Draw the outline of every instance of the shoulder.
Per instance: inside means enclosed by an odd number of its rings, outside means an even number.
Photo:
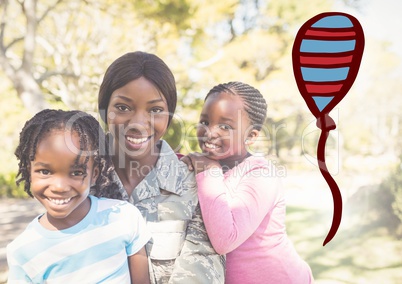
[[[254,171],[258,171],[263,172],[268,176],[272,176],[270,177],[276,176],[277,168],[275,162],[272,161],[264,157],[258,156],[251,156],[246,159],[240,166],[244,169],[243,172]]]
[[[160,157],[156,166],[160,174],[165,177],[175,181],[179,184],[183,182],[188,183],[195,183],[195,176],[193,172],[189,171],[188,166],[183,162],[179,160],[180,154],[175,153],[167,142],[161,139],[161,148]]]
[[[260,156],[249,156],[245,161],[245,163],[247,163],[252,166],[257,167],[266,167],[269,163],[268,159],[264,157]]]
[[[115,206],[123,206],[126,204],[128,204],[128,202],[122,200],[114,199],[103,197],[99,197],[91,196],[91,201],[97,206],[100,211],[105,208],[109,208]]]
[[[97,209],[96,207],[97,214],[98,213],[106,211],[111,211],[119,214],[122,213],[130,213],[135,214],[139,213],[138,209],[132,204],[126,201],[122,200],[112,199],[101,197],[97,197],[91,196],[91,200],[96,202]]]
[[[182,173],[187,174],[189,171],[187,165],[181,161],[180,162],[180,158],[184,155],[174,152],[170,145],[165,141],[160,139],[161,143],[160,157],[158,161],[160,165],[165,165],[177,167],[179,169],[179,173]]]
[[[280,191],[282,187],[282,178],[287,174],[280,171],[279,172],[275,162],[264,157],[254,156],[249,157],[227,174],[227,178],[230,178],[230,180],[235,180],[247,183],[252,183],[255,185],[265,185],[269,184],[271,188],[272,187]]]
[[[243,168],[243,174],[245,171],[244,177],[248,177],[244,180],[252,181],[256,184],[260,184],[260,183],[266,187],[269,185],[271,189],[276,189],[274,190],[282,191],[282,182],[283,178],[286,173],[281,172],[281,168],[277,166],[275,161],[262,157],[257,156],[253,156],[246,159],[245,163],[243,163],[245,170]]]
[[[22,233],[21,233],[12,241],[7,245],[7,251],[13,251],[29,243],[33,242],[37,239],[41,238],[41,236],[36,228],[38,221],[39,216],[36,217],[36,218],[29,223]]]

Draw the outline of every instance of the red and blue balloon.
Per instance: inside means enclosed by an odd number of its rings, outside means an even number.
[[[329,113],[344,97],[350,89],[356,78],[360,65],[364,48],[364,35],[363,30],[358,20],[349,14],[337,12],[327,12],[315,16],[304,23],[297,33],[292,50],[293,70],[298,88],[308,107],[317,120],[317,125],[322,131],[319,140],[317,150],[317,157],[320,170],[331,190],[334,204],[334,211],[332,225],[323,245],[329,242],[335,235],[340,225],[342,214],[342,199],[340,191],[335,181],[328,171],[325,161],[325,146],[329,131],[336,128],[334,121],[329,117]]]

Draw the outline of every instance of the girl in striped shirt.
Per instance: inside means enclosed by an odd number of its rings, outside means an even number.
[[[46,210],[29,224],[23,233],[7,246],[7,257],[9,268],[8,283],[149,283],[148,263],[144,245],[150,240],[150,235],[146,228],[145,222],[137,209],[125,201],[109,199],[104,197],[118,198],[116,186],[112,181],[113,166],[107,154],[108,144],[96,119],[87,113],[77,111],[45,110],[38,113],[26,123],[20,134],[20,142],[15,153],[19,161],[19,167],[17,184],[24,182],[25,191],[40,202]]]

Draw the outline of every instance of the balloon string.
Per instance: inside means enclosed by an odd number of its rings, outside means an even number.
[[[342,199],[340,191],[338,186],[335,181],[330,174],[327,168],[325,160],[325,147],[327,139],[329,135],[330,130],[335,129],[335,124],[331,118],[325,114],[326,116],[318,118],[317,125],[322,131],[319,139],[317,151],[317,156],[319,168],[322,175],[328,184],[332,194],[333,198],[333,218],[331,227],[329,233],[324,241],[323,246],[330,242],[335,235],[340,225],[342,214]]]

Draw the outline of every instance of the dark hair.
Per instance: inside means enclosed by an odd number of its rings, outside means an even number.
[[[98,108],[102,119],[107,125],[107,108],[112,94],[115,90],[120,88],[132,81],[142,77],[146,78],[149,81],[160,91],[165,98],[167,102],[169,114],[169,125],[176,108],[177,98],[177,93],[175,81],[173,74],[167,65],[160,58],[155,55],[139,51],[138,51],[125,54],[114,61],[107,69],[100,87],[98,98]]]
[[[244,108],[250,118],[253,129],[261,130],[263,124],[264,124],[267,112],[267,105],[266,101],[262,95],[258,90],[251,86],[245,83],[239,82],[227,82],[229,83],[220,84],[212,88],[208,93],[205,99],[206,100],[211,94],[215,94],[219,93],[224,92],[234,95],[238,95],[243,99],[245,106]]]
[[[24,189],[32,198],[33,196],[30,190],[31,177],[30,172],[31,163],[35,158],[37,147],[41,140],[55,130],[68,130],[76,132],[79,136],[80,152],[77,156],[76,163],[78,163],[81,156],[84,151],[90,151],[94,161],[94,167],[98,167],[99,171],[99,175],[93,187],[91,187],[91,193],[99,197],[104,197],[122,199],[122,196],[118,189],[118,185],[114,182],[113,175],[114,169],[111,158],[108,154],[109,148],[109,144],[101,127],[96,119],[89,114],[79,111],[72,111],[54,110],[46,109],[38,113],[32,118],[26,122],[20,134],[19,140],[19,144],[16,149],[15,154],[19,162],[19,169],[17,175],[17,185],[24,181]],[[87,153],[85,157],[84,167],[86,167],[90,157]]]

